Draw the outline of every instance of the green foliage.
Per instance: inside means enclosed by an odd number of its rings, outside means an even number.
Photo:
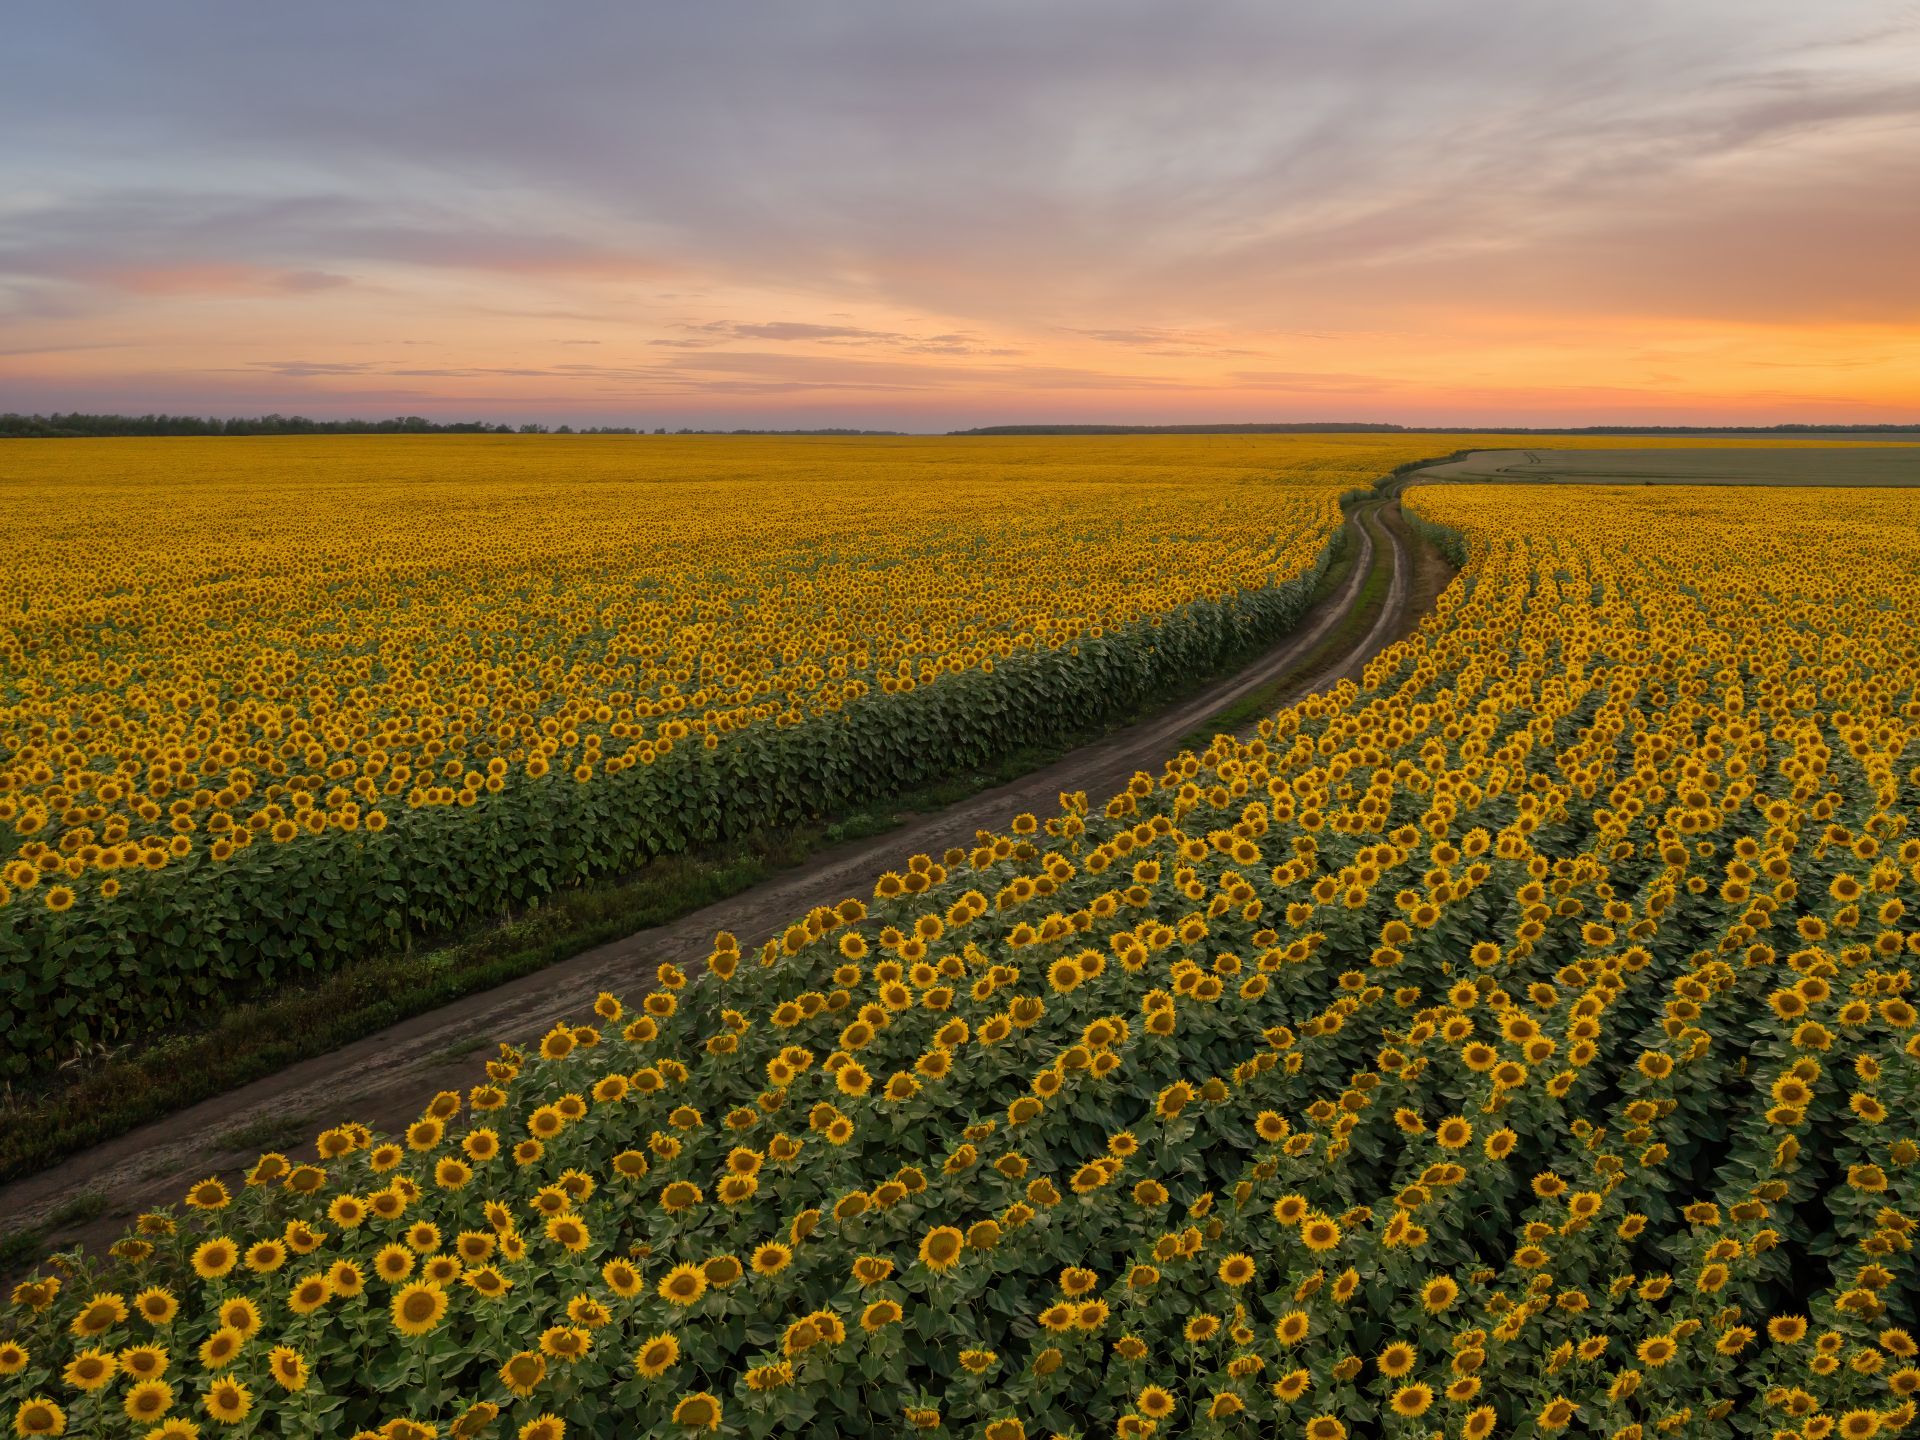
[[[257,843],[223,863],[202,856],[155,873],[130,872],[117,900],[58,914],[20,900],[0,910],[0,1075],[41,1075],[75,1051],[162,1031],[360,959],[528,906],[664,856],[737,843],[749,835],[834,814],[1132,712],[1144,702],[1286,633],[1304,612],[1327,561],[1327,554],[1288,582],[1209,601],[1063,649],[1030,652],[902,694],[869,694],[836,715],[789,728],[761,727],[723,738],[714,750],[685,743],[655,763],[580,785],[565,775],[519,776],[480,805],[411,810],[381,833],[336,830],[283,845]]]

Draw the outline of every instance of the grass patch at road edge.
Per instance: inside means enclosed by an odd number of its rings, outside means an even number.
[[[1368,632],[1383,608],[1392,578],[1392,547],[1376,543],[1371,565],[1352,606],[1333,629],[1301,659],[1282,673],[1219,711],[1187,734],[1179,743],[1176,750],[1203,751],[1219,733],[1237,733],[1243,726],[1278,709],[1280,697],[1312,676]],[[1330,593],[1344,582],[1354,563],[1353,547],[1349,546],[1338,578],[1328,588]]]

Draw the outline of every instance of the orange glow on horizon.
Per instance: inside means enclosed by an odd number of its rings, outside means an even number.
[[[62,344],[61,325],[21,328],[0,363],[0,381],[17,408],[167,409],[234,414],[276,409],[325,415],[406,413],[675,425],[756,413],[913,429],[1028,420],[1135,422],[1346,420],[1426,424],[1735,423],[1920,421],[1920,329],[1842,321],[1744,324],[1597,314],[1556,318],[1461,308],[1457,314],[1406,315],[1400,332],[1326,332],[1304,337],[1210,324],[1094,336],[1056,325],[994,325],[868,306],[859,311],[750,292],[729,303],[709,288],[701,315],[752,314],[754,321],[677,320],[668,306],[626,304],[600,279],[529,282],[527,271],[448,286],[202,267],[115,274],[116,306],[83,343]]]

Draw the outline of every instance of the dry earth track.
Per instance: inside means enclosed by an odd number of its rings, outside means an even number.
[[[417,1117],[432,1092],[476,1084],[494,1039],[535,1039],[560,1018],[581,1019],[603,989],[630,998],[650,987],[657,963],[704,957],[717,930],[732,930],[748,950],[814,906],[869,893],[875,878],[906,855],[971,844],[980,829],[1003,829],[1018,812],[1052,813],[1062,792],[1084,791],[1096,801],[1116,792],[1140,769],[1155,772],[1186,736],[1234,703],[1289,676],[1277,706],[1358,675],[1368,659],[1411,631],[1452,575],[1445,561],[1406,526],[1397,495],[1359,506],[1349,522],[1361,544],[1342,588],[1313,607],[1287,638],[1253,663],[1153,717],[1073,751],[1051,765],[874,837],[842,845],[745,892],[403,1022],[90,1148],[40,1173],[0,1187],[0,1229],[39,1227],[78,1196],[97,1193],[107,1201],[104,1212],[84,1222],[59,1225],[51,1238],[97,1251],[124,1232],[128,1216],[177,1199],[190,1184],[210,1174],[238,1172],[264,1151],[293,1144],[259,1142],[283,1122],[287,1134],[308,1137],[331,1125],[354,1119],[391,1133]],[[1317,654],[1359,604],[1375,556],[1382,546],[1392,562],[1385,602],[1366,633],[1328,657]],[[238,1131],[252,1132],[245,1146],[235,1143]],[[1295,674],[1311,658],[1311,673]]]

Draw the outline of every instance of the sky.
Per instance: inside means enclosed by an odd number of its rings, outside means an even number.
[[[1304,0],[637,3],[422,0],[285,5],[249,0],[23,0],[7,7],[8,81],[0,89],[0,409],[388,415],[655,426],[861,426],[923,431],[1013,422],[1391,421],[1420,425],[1920,421],[1920,4],[1901,0],[1621,0],[1587,6],[1526,0]]]

